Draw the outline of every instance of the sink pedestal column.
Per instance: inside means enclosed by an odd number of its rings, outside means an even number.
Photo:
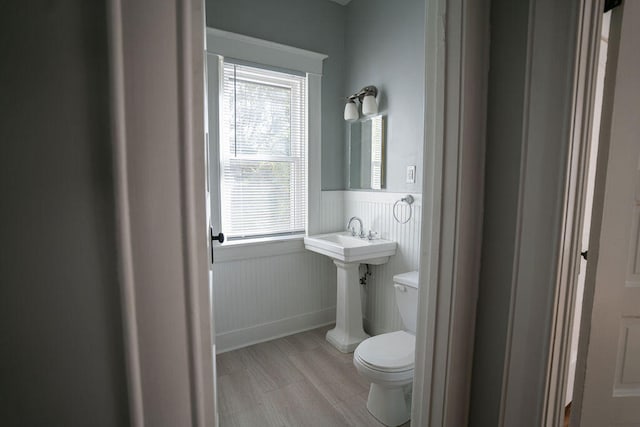
[[[337,267],[337,296],[336,319],[336,327],[328,331],[326,335],[326,340],[343,353],[348,353],[354,351],[358,344],[370,336],[363,331],[362,309],[359,279],[359,263],[344,263],[334,259],[334,263]]]

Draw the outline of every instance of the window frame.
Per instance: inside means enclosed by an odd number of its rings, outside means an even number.
[[[321,230],[321,219],[319,215],[321,203],[320,163],[321,151],[321,82],[323,62],[328,56],[322,54],[212,28],[207,28],[207,90],[208,104],[207,108],[208,124],[207,152],[210,189],[211,226],[216,230],[221,230],[221,211],[219,145],[220,139],[219,97],[222,88],[224,59],[227,58],[269,68],[290,70],[306,74],[307,110],[307,146],[305,151],[306,171],[307,177],[305,234],[299,234],[243,239],[228,241],[213,248],[214,262],[244,259],[273,255],[275,250],[285,254],[304,250],[303,239],[305,235],[318,234]]]
[[[308,99],[306,74],[290,70],[275,69],[260,64],[248,63],[229,58],[223,58],[223,81],[229,78],[229,67],[234,67],[234,79],[288,89],[291,103],[289,118],[290,127],[294,123],[301,124],[296,133],[290,128],[289,153],[276,155],[263,153],[247,154],[236,145],[235,155],[227,144],[231,142],[239,143],[238,134],[230,140],[228,124],[224,118],[224,114],[220,114],[221,130],[219,135],[227,135],[220,139],[219,159],[221,172],[233,167],[234,161],[241,163],[268,162],[286,163],[290,165],[290,183],[293,187],[287,219],[289,228],[276,233],[267,229],[258,230],[244,229],[240,235],[238,230],[232,235],[230,230],[232,219],[237,212],[229,201],[222,198],[220,207],[222,228],[227,231],[226,238],[230,242],[304,235],[306,231],[307,205],[306,201],[307,195],[308,163],[306,153],[308,146],[307,111]],[[223,188],[227,182],[223,172],[219,181],[221,194],[231,198],[230,188]],[[228,95],[226,90],[220,94],[222,104]],[[239,124],[237,115],[233,115],[235,129]],[[299,212],[304,212],[303,223]],[[272,71],[279,75],[271,75]],[[279,217],[284,220],[284,215]]]

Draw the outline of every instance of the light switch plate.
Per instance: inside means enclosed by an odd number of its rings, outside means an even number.
[[[407,166],[406,173],[406,183],[415,183],[416,181],[416,166],[414,165],[410,165],[412,166]]]

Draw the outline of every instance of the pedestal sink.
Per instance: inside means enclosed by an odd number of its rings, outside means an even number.
[[[352,236],[349,232],[338,232],[334,233],[304,237],[305,249],[330,257],[333,261],[337,268],[337,292],[336,327],[327,332],[326,339],[341,352],[346,353],[354,351],[358,344],[369,336],[364,332],[362,324],[362,311],[358,268],[360,263],[379,265],[387,262],[391,256],[396,253],[397,242],[380,239],[370,240]]]

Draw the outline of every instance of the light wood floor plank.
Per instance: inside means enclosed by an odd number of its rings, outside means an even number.
[[[272,419],[261,403],[255,407],[231,414],[220,414],[220,425],[224,427],[248,427],[252,426],[269,427],[279,427],[283,425]]]
[[[262,403],[269,413],[271,419],[277,420],[278,424],[292,427],[299,426],[320,427],[339,426],[348,426],[347,422],[337,410],[319,394],[319,392],[307,381],[302,381],[262,395]]]
[[[261,395],[257,389],[257,385],[253,380],[251,374],[246,370],[242,370],[229,374],[218,377],[218,387],[220,391],[218,398],[219,409],[220,415],[229,415],[244,411],[248,408],[257,406],[260,402]]]
[[[289,355],[289,358],[298,369],[325,398],[331,403],[333,403],[344,400],[367,391],[369,387],[369,383],[365,379],[360,376],[352,365],[338,362],[322,348]]]
[[[323,345],[315,331],[307,331],[301,333],[282,338],[274,341],[278,348],[287,355],[298,352],[316,349]]]
[[[240,356],[239,355],[243,350],[239,350],[216,355],[217,371],[218,376],[222,376],[230,374],[240,370],[247,369]]]
[[[366,407],[366,404],[368,396],[368,392],[353,396],[346,400],[345,401],[337,402],[334,406],[343,416],[346,419],[350,426],[357,427],[384,427],[384,425],[376,420],[368,411]]]
[[[352,360],[353,355],[340,353],[325,340],[325,333],[333,326],[328,326],[221,354],[217,358],[219,409],[221,427],[340,427],[344,426],[365,427],[384,427],[366,409],[369,384],[356,370]],[[401,427],[409,427],[408,423]]]
[[[273,341],[254,345],[246,348],[240,354],[241,359],[257,384],[260,391],[264,393],[302,380],[304,377],[300,371],[291,363],[287,357],[277,346]]]

